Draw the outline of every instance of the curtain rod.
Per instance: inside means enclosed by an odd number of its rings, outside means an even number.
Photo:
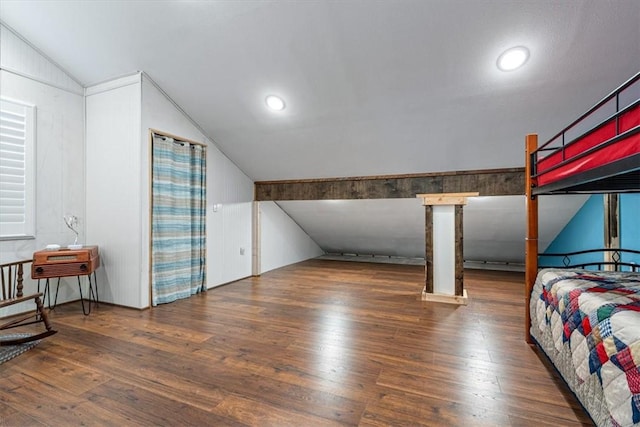
[[[176,141],[182,142],[195,145],[201,146],[206,148],[207,144],[191,140],[181,137],[168,133],[156,130],[157,129],[150,129],[150,134],[151,132],[152,136],[162,137],[174,139]]]

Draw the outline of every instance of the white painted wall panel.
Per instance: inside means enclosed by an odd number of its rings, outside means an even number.
[[[225,183],[223,190],[222,199],[225,203],[242,203],[252,201],[254,193],[254,185],[252,180],[233,163],[230,159],[225,156],[224,159]]]
[[[252,251],[252,202],[245,202],[243,203],[233,203],[223,204],[218,212],[212,215],[221,215],[223,224],[221,237],[224,243],[222,250],[222,259],[211,259],[208,264],[222,272],[218,282],[208,281],[210,287],[234,281],[251,275]],[[213,240],[212,244],[216,244],[215,240],[217,236],[213,233],[208,233],[208,238]]]
[[[4,25],[0,25],[0,68],[41,82],[56,87],[79,94],[83,93],[82,86],[50,60]]]
[[[149,242],[148,212],[149,208],[149,152],[148,133],[150,128],[165,132],[188,139],[207,144],[207,285],[211,287],[237,280],[251,275],[251,226],[251,202],[253,198],[253,182],[224,155],[181,110],[175,106],[153,83],[148,77],[143,74],[142,99],[142,167],[141,172],[143,213],[147,214],[147,224],[142,227],[142,242]],[[142,248],[143,276],[140,283],[146,283],[148,292],[149,251],[148,244]],[[213,204],[219,206],[218,212],[214,212]],[[240,255],[240,248],[244,249],[244,255]]]
[[[141,84],[137,83],[94,94],[86,97],[87,206],[87,243],[100,245],[102,267],[97,271],[101,300],[121,305],[139,308],[146,307],[149,302],[143,300],[141,290],[142,248],[149,243],[142,241],[142,218],[149,213],[141,211],[141,157],[140,138]]]
[[[246,277],[251,276],[252,226],[252,218],[253,182],[213,145],[208,156],[208,166],[207,177],[208,181],[207,196],[207,244],[208,286],[213,287]],[[244,254],[240,255],[240,248],[244,248]],[[213,212],[215,204],[218,212]]]
[[[320,256],[325,252],[309,237],[306,232],[274,202],[259,202],[260,218],[260,259],[261,265],[260,272],[262,273],[291,264]]]
[[[344,253],[409,257],[424,257],[424,208],[419,198],[407,199],[347,200],[303,201],[283,201],[277,202],[305,231],[316,242],[328,253]]]
[[[213,209],[213,204],[220,205],[223,203],[223,197],[225,185],[225,159],[223,154],[215,147],[208,147],[207,150],[207,255],[207,283],[209,287],[219,285],[225,283],[223,277],[225,277],[224,270],[224,237],[225,223],[222,209],[218,207],[215,213]]]
[[[0,241],[0,263],[32,258],[33,252],[41,249],[51,243],[66,245],[73,242],[74,234],[65,227],[63,216],[67,213],[72,213],[80,218],[80,239],[85,237],[85,194],[84,159],[85,155],[83,141],[84,104],[83,97],[0,69],[0,94],[4,97],[36,105],[36,239]],[[64,302],[79,298],[77,282],[63,279],[58,300]],[[18,310],[33,309],[32,304],[27,307],[14,307],[11,312],[0,310],[0,316],[14,313]],[[25,292],[35,291],[36,283],[29,280],[25,282]],[[21,64],[13,64],[17,67]]]

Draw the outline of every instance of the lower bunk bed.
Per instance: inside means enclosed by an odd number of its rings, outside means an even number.
[[[622,235],[619,193],[640,193],[640,72],[629,79],[540,147],[537,134],[528,134],[525,139],[525,189],[527,213],[527,227],[525,249],[525,339],[530,344],[537,342],[598,426],[623,426],[640,425],[640,280],[638,239],[626,237],[630,252],[619,248]],[[591,250],[561,255],[561,262],[547,265],[561,265],[560,269],[540,269],[538,239],[538,200],[540,195],[577,194],[607,194],[604,200],[603,243],[607,252],[576,266],[569,258],[574,255],[591,258]],[[572,237],[578,248],[582,245],[582,237],[578,234]],[[634,212],[627,223],[637,224],[637,216]],[[625,272],[593,271],[611,269]]]
[[[640,272],[612,272],[571,269],[545,268],[537,275],[529,303],[531,323],[530,334],[551,361],[581,403],[598,426],[630,426],[640,424]]]

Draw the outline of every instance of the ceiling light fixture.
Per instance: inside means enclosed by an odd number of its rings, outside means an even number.
[[[285,103],[283,99],[275,95],[270,95],[265,98],[266,105],[272,110],[276,111],[280,111],[284,110],[285,106]]]
[[[526,63],[529,57],[529,51],[526,47],[522,46],[517,46],[519,47],[514,47],[507,50],[500,55],[497,60],[497,67],[502,71],[512,71],[520,67]]]

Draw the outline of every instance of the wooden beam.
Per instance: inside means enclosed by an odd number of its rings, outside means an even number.
[[[418,194],[435,193],[454,193],[477,192],[482,196],[524,195],[524,168],[507,168],[467,171],[396,175],[293,180],[271,181],[259,181],[255,183],[255,201],[356,199],[413,198]]]

